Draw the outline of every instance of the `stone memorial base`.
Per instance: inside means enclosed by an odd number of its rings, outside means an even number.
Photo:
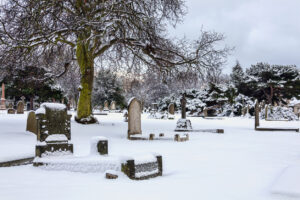
[[[16,112],[16,110],[11,108],[10,107],[7,111],[7,114],[15,114]]]
[[[175,131],[179,131],[177,132],[184,131],[182,132],[186,131],[190,131],[194,130],[192,128],[191,121],[188,119],[179,119],[177,122]]]
[[[67,143],[68,142],[54,143],[49,143],[45,142],[44,144],[37,144],[36,147],[36,157],[43,157],[43,155],[54,154],[72,154],[73,152],[73,144]]]

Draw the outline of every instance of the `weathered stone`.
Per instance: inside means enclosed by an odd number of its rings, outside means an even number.
[[[208,109],[206,107],[203,109],[203,113],[204,117],[207,117],[208,115]]]
[[[160,133],[159,136],[160,137],[164,137],[164,133]]]
[[[188,141],[189,139],[189,135],[187,134],[185,134],[185,137],[180,137],[180,135],[179,134],[175,134],[174,139],[175,141],[180,142]]]
[[[61,151],[73,153],[73,145],[67,142],[71,139],[70,121],[71,115],[68,115],[66,106],[64,104],[52,103],[43,103],[40,108],[36,111],[37,127],[37,137],[38,143],[36,146],[36,156],[41,157],[43,153],[50,152]]]
[[[23,101],[19,101],[17,104],[17,114],[24,114],[24,105]]]
[[[128,111],[124,111],[123,118],[124,116],[124,121],[127,122],[128,122]]]
[[[106,140],[99,140],[97,146],[98,151],[100,155],[107,155],[108,153],[108,141]]]
[[[110,172],[106,172],[105,175],[106,173],[105,177],[106,175],[106,179],[117,179],[118,177],[118,175],[114,173]]]
[[[139,100],[135,98],[134,98],[129,102],[128,109],[128,138],[130,138],[130,135],[141,134],[142,134],[141,125],[141,104]]]
[[[28,131],[33,133],[37,135],[37,123],[36,116],[34,111],[30,111],[28,114],[27,120],[26,131]]]
[[[109,109],[108,105],[109,105],[107,100],[105,100],[104,105],[104,111],[108,111]]]
[[[255,129],[260,125],[259,122],[259,105],[258,100],[256,100],[255,107]]]
[[[187,119],[179,119],[177,122],[175,131],[191,131],[192,129],[191,121]]]
[[[135,160],[127,160],[126,163],[122,164],[121,169],[121,171],[125,173],[130,179],[137,180],[142,180],[151,178],[159,176],[162,176],[163,171],[162,160],[162,156],[156,156],[156,162],[148,162],[141,164],[136,165],[135,162]],[[149,172],[157,171],[157,173],[149,173]],[[139,174],[147,174],[145,175],[137,175]]]
[[[181,111],[181,117],[182,119],[186,119],[186,101],[187,103],[186,98],[186,94],[184,93],[180,101],[181,101],[181,109],[182,113]]]
[[[154,140],[155,136],[155,134],[151,133],[149,136],[149,140]]]
[[[267,104],[265,107],[265,120],[269,119],[268,118],[268,112],[269,106]]]
[[[7,111],[8,114],[15,114],[16,112],[16,110],[12,108],[9,108]]]
[[[13,103],[11,101],[8,106],[8,108],[12,109],[13,107]]]
[[[172,104],[169,104],[168,109],[169,114],[174,115],[175,113],[175,107],[174,103],[170,103]]]
[[[112,101],[110,105],[110,109],[112,110],[116,110],[116,102],[114,101]]]

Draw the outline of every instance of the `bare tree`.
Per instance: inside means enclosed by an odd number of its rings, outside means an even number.
[[[228,52],[228,48],[216,49],[215,44],[223,39],[223,35],[212,32],[203,32],[198,40],[192,43],[182,40],[174,41],[166,37],[166,23],[170,23],[175,26],[184,14],[184,2],[179,0],[65,0],[8,0],[0,9],[0,22],[2,26],[0,30],[0,41],[5,55],[14,55],[18,50],[22,54],[27,54],[33,51],[44,52],[57,46],[68,46],[74,50],[81,74],[81,88],[76,118],[77,122],[91,123],[95,121],[91,115],[92,111],[91,100],[93,84],[95,61],[99,59],[108,63],[112,57],[122,64],[129,64],[139,66],[147,66],[158,69],[167,73],[172,70],[180,67],[195,68],[208,67],[212,58],[216,61],[223,57]],[[70,61],[61,64],[66,70],[69,65]]]

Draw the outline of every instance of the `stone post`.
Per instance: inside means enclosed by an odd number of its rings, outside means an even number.
[[[186,119],[186,101],[187,103],[186,98],[186,94],[184,93],[180,101],[181,101],[181,109],[182,113],[181,111],[182,118],[181,116],[182,119]]]
[[[259,105],[258,100],[256,100],[255,105],[255,130],[259,125]]]
[[[269,119],[268,118],[268,110],[269,106],[267,104],[265,107],[265,120]]]

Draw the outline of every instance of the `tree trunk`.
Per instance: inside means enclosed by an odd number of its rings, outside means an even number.
[[[94,70],[94,59],[91,52],[88,51],[88,45],[83,42],[78,42],[76,52],[77,60],[80,68],[81,76],[81,82],[79,99],[77,109],[77,115],[76,120],[77,122],[86,124],[91,123],[95,123],[96,121],[94,117],[92,117],[92,107],[91,102],[93,86]]]

